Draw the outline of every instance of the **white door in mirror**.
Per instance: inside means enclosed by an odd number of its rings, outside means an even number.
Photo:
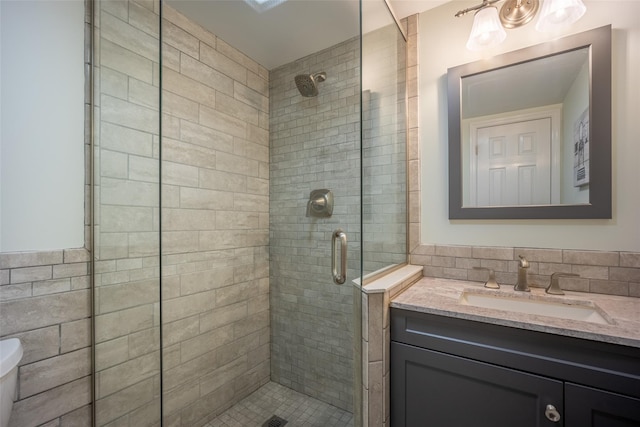
[[[476,206],[498,206],[543,205],[551,203],[551,119],[542,119],[478,128],[474,139],[478,142],[475,158]]]

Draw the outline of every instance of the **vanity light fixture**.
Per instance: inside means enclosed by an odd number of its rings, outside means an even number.
[[[506,0],[499,11],[493,4],[504,0],[484,0],[481,4],[459,11],[454,16],[459,17],[475,10],[473,26],[466,46],[470,50],[480,50],[500,44],[507,37],[504,28],[510,29],[517,28],[531,22],[538,13],[542,1],[542,8],[535,27],[540,32],[556,30],[576,22],[586,12],[586,7],[581,0]]]
[[[469,50],[480,50],[498,45],[503,42],[506,37],[506,32],[502,26],[498,14],[498,10],[493,6],[488,6],[476,11],[473,23],[472,30],[466,45]]]

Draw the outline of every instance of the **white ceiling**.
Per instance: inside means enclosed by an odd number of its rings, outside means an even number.
[[[166,0],[171,6],[270,70],[358,35],[359,29],[359,0],[288,0],[260,14],[242,0]],[[363,0],[363,22],[368,26],[365,30],[391,23],[382,0]],[[432,8],[446,2],[443,0],[390,0],[398,19]]]

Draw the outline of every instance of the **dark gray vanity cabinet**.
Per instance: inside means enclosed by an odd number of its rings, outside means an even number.
[[[619,427],[640,426],[640,349],[428,314],[402,310],[393,308],[391,321],[391,426],[396,427],[524,427],[554,426],[577,427]]]
[[[558,425],[544,418],[545,405],[558,405],[563,400],[563,382],[464,358],[392,342],[392,384],[391,397],[393,401],[392,426],[458,426],[489,427],[506,426],[533,427]],[[403,379],[404,385],[394,383],[399,378]],[[404,405],[400,404],[404,396]]]
[[[630,397],[593,388],[567,383],[565,387],[565,405],[566,419],[571,421],[571,426],[614,427],[625,427],[640,426],[640,400]]]

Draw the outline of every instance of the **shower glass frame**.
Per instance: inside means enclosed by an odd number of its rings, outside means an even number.
[[[361,144],[362,256],[362,282],[364,286],[408,264],[409,244],[409,214],[408,210],[409,190],[408,136],[407,57],[407,39],[406,21],[399,21],[388,0],[377,2],[361,1],[361,12],[366,7],[376,10],[371,15],[379,19],[388,11],[388,18],[385,24],[377,22],[374,31],[369,31],[365,22],[361,20],[361,106],[362,140]],[[369,64],[366,58],[373,58]]]
[[[161,126],[160,75],[161,66],[160,43],[160,14],[155,11],[156,2],[144,4],[123,1],[94,0],[89,2],[93,28],[88,29],[92,39],[91,90],[92,95],[91,176],[92,180],[91,279],[93,296],[92,361],[92,422],[95,427],[115,423],[133,426],[157,425],[161,423],[162,405],[161,393],[162,375],[160,312],[161,291],[160,274],[161,251],[160,220],[160,148]]]

